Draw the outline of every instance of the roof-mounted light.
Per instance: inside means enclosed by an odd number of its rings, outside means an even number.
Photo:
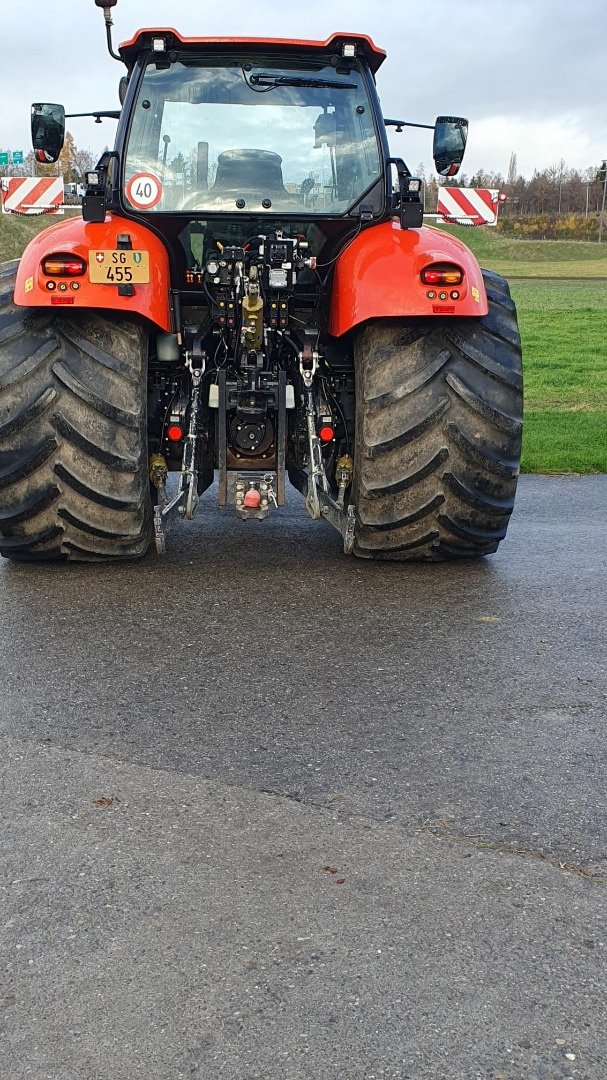
[[[166,52],[166,39],[163,37],[153,37],[152,40],[152,51],[156,53],[162,53]]]
[[[356,57],[357,53],[357,47],[356,43],[344,43],[342,46],[342,56],[345,58],[352,58]]]

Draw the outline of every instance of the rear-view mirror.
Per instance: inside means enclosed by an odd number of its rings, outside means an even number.
[[[436,120],[434,132],[433,153],[436,171],[442,176],[453,176],[457,174],[464,157],[468,131],[468,120],[461,117],[438,116]]]
[[[57,161],[64,145],[65,131],[65,108],[60,104],[33,103],[31,113],[32,145],[37,159],[46,163],[52,163]]]

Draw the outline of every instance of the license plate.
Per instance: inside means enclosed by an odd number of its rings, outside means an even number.
[[[149,253],[145,251],[123,250],[99,250],[90,252],[89,259],[89,278],[92,283],[113,285],[128,284],[146,284],[150,282],[149,261]]]

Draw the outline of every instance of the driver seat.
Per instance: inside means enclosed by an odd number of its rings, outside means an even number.
[[[209,190],[210,195],[240,194],[246,192],[285,198],[291,197],[284,186],[282,170],[282,158],[278,153],[256,149],[234,149],[222,152],[218,157],[216,178],[213,185]]]

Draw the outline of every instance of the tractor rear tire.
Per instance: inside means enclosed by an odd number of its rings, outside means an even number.
[[[12,302],[16,263],[0,265],[0,555],[17,561],[66,560],[98,561],[142,557],[147,550],[153,534],[147,448],[147,330],[133,319],[90,311],[17,308]]]
[[[439,560],[480,556],[495,552],[506,531],[513,507],[520,462],[522,426],[522,376],[521,347],[515,308],[505,279],[483,270],[490,312],[482,318],[386,319],[367,324],[355,343],[357,416],[353,498],[355,505],[355,554],[361,557],[388,560]]]

